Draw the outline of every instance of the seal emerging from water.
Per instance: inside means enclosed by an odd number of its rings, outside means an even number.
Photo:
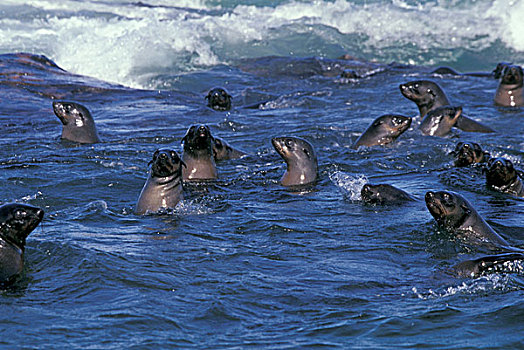
[[[163,208],[174,208],[179,201],[183,199],[182,172],[182,167],[186,165],[180,158],[176,151],[167,149],[158,149],[153,155],[151,162],[151,168],[147,179],[139,196],[135,210],[135,213],[139,215],[156,212]]]
[[[27,236],[36,228],[43,218],[44,212],[42,209],[28,205],[13,203],[4,205],[0,207],[0,284],[9,284],[22,271],[24,264],[23,255]]]
[[[424,118],[428,112],[439,107],[452,105],[446,95],[440,86],[432,81],[424,80],[420,80],[416,81],[412,81],[399,86],[401,92],[403,96],[417,104],[421,118]],[[494,132],[494,130],[478,122],[463,115],[461,115],[454,126],[464,131],[474,132],[489,133]]]
[[[515,65],[506,65],[503,69],[498,87],[496,91],[494,101],[496,105],[513,107],[524,106],[524,95],[523,84],[524,76],[522,67]]]
[[[483,163],[487,161],[490,157],[489,153],[483,150],[479,144],[471,142],[458,142],[454,150],[450,154],[454,156],[454,165],[457,167],[464,167],[472,164]]]
[[[512,162],[510,160],[503,158],[492,158],[488,160],[486,168],[486,182],[488,187],[497,191],[511,194],[520,197],[524,197],[524,188],[522,180],[524,177],[524,173],[515,169]]]
[[[97,132],[94,120],[87,108],[80,104],[73,102],[64,102],[57,101],[53,102],[53,111],[63,124],[63,128],[61,137],[74,142],[83,143],[96,143],[101,142]]]
[[[218,178],[218,174],[214,157],[213,147],[214,141],[209,128],[207,125],[192,125],[187,131],[185,136],[182,138],[183,146],[183,152],[182,159],[187,166],[183,169],[183,180],[209,180]]]
[[[445,136],[451,131],[452,127],[456,124],[458,119],[462,113],[462,107],[442,106],[431,110],[427,113],[420,125],[420,129],[424,135],[435,136]]]
[[[312,145],[307,141],[301,138],[295,137],[276,137],[271,140],[273,146],[277,152],[285,161],[287,165],[287,169],[280,181],[283,186],[292,186],[309,184],[315,181],[317,177],[318,164],[316,154]]]
[[[426,192],[425,199],[426,205],[429,211],[436,221],[438,225],[455,234],[459,237],[471,243],[487,245],[490,248],[498,248],[509,247],[508,243],[490,227],[478,213],[475,209],[464,197],[457,193],[447,191],[433,192]]]
[[[363,186],[361,190],[361,197],[363,202],[369,204],[378,204],[382,205],[391,204],[399,204],[404,202],[413,201],[415,200],[411,195],[406,192],[391,185],[387,184],[379,184],[375,185],[367,183]]]
[[[207,106],[215,110],[220,111],[226,111],[230,110],[232,105],[231,101],[232,97],[225,89],[221,88],[214,88],[209,91],[205,98],[208,102]]]
[[[351,147],[356,150],[359,146],[367,146],[384,145],[392,142],[410,127],[412,120],[410,117],[388,114],[375,119],[372,123],[360,137],[356,141]]]

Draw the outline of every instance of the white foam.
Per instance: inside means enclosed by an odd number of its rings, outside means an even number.
[[[209,5],[203,0],[178,0],[175,8],[169,0],[144,0],[149,6],[138,6],[134,1],[124,2],[97,1],[5,0],[0,5],[0,53],[23,51],[47,55],[63,68],[72,72],[134,87],[146,87],[150,78],[160,74],[181,72],[201,67],[230,62],[240,57],[253,57],[275,54],[286,56],[294,52],[304,55],[329,54],[314,46],[306,46],[302,40],[290,40],[299,35],[309,35],[320,43],[350,49],[356,35],[360,39],[359,50],[365,53],[379,53],[398,48],[393,55],[418,64],[432,64],[431,58],[415,57],[401,48],[412,44],[422,53],[431,49],[439,49],[440,59],[453,55],[453,49],[482,50],[500,40],[513,50],[524,51],[524,42],[521,38],[524,31],[524,0],[503,1],[466,1],[458,5],[453,2],[430,2],[415,5],[399,0],[357,4],[348,0],[300,2],[292,1],[274,6],[237,5],[230,8]]]
[[[341,192],[351,200],[361,200],[361,191],[363,186],[368,183],[368,179],[364,175],[360,174],[356,175],[347,174],[337,170],[329,174],[330,179],[341,191]]]

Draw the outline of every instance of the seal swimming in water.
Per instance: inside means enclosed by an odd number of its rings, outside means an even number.
[[[376,185],[368,183],[363,186],[361,190],[361,197],[363,202],[369,204],[398,204],[409,201],[414,201],[415,199],[411,195],[406,192],[391,185],[387,184],[378,184]]]
[[[139,215],[156,212],[163,208],[174,208],[179,201],[183,199],[182,172],[182,166],[186,165],[180,158],[176,151],[168,149],[159,149],[154,152],[152,159],[149,164],[151,164],[151,170],[140,194],[135,209],[135,213]]]
[[[411,124],[412,119],[407,116],[387,114],[375,119],[362,135],[358,138],[351,148],[356,149],[360,146],[367,146],[384,145],[392,142],[405,131],[408,129]]]
[[[432,192],[430,191],[425,194],[425,200],[427,208],[436,221],[438,225],[455,234],[459,237],[471,243],[482,243],[490,248],[506,248],[510,245],[488,225],[475,209],[464,197],[457,193],[446,191]]]
[[[0,284],[9,284],[22,271],[24,264],[23,255],[27,236],[36,228],[43,218],[44,212],[42,209],[28,205],[14,203],[6,204],[0,207]]]
[[[209,127],[206,125],[191,125],[182,139],[183,145],[183,152],[182,159],[187,166],[183,169],[183,180],[205,180],[216,179],[218,178],[218,174],[215,162],[213,148],[213,139]]]
[[[208,102],[207,106],[215,110],[220,111],[226,111],[230,110],[232,105],[231,101],[232,97],[225,89],[221,88],[212,88],[205,97]]]
[[[215,161],[227,160],[240,158],[246,154],[246,153],[236,149],[229,145],[226,141],[222,139],[217,137],[213,137],[213,152]]]
[[[521,264],[524,260],[524,253],[514,252],[516,253],[507,253],[495,255],[484,256],[476,259],[463,261],[457,264],[453,267],[453,271],[460,277],[476,277],[486,273],[494,273],[498,272],[507,273],[509,268],[509,272],[524,272],[524,265]]]
[[[462,167],[467,166],[473,164],[486,162],[490,157],[489,152],[483,151],[479,144],[471,142],[458,142],[454,150],[450,154],[454,156],[454,165],[457,167]]]
[[[429,111],[439,107],[452,105],[446,95],[440,86],[432,81],[424,80],[420,80],[416,81],[412,81],[399,86],[401,92],[403,96],[412,101],[417,105],[421,117],[424,118]],[[457,120],[455,126],[463,131],[489,133],[494,132],[494,130],[463,115],[461,115]]]
[[[63,125],[63,128],[61,138],[80,143],[96,143],[101,142],[97,132],[94,120],[87,108],[80,104],[73,102],[56,101],[52,104],[55,115],[59,118]]]
[[[489,188],[500,192],[507,193],[520,197],[524,197],[524,187],[521,178],[524,178],[524,173],[516,170],[510,160],[503,158],[492,158],[488,160],[486,168],[486,183]]]
[[[316,154],[312,145],[307,141],[301,138],[295,137],[276,137],[271,140],[273,146],[277,152],[285,161],[287,165],[287,169],[279,182],[284,186],[292,186],[309,184],[315,181],[317,177],[318,164]]]
[[[524,98],[523,81],[524,76],[522,67],[515,65],[506,65],[503,70],[500,81],[495,94],[494,101],[496,105],[514,107],[524,106]]]
[[[424,135],[435,136],[444,136],[448,134],[456,123],[462,112],[462,107],[443,106],[430,110],[425,116],[420,125],[420,129]]]

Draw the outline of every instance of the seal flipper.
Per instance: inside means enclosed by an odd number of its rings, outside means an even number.
[[[488,133],[492,133],[497,132],[491,128],[480,123],[463,115],[461,115],[454,126],[464,131],[473,132]]]

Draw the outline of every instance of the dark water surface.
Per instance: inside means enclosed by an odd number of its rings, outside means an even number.
[[[524,153],[523,109],[496,108],[492,102],[497,82],[491,78],[432,76],[423,69],[395,69],[356,81],[298,71],[291,67],[288,74],[266,72],[268,63],[256,60],[165,77],[169,90],[135,90],[68,73],[39,57],[9,54],[0,56],[0,175],[0,202],[17,201],[43,207],[47,216],[27,240],[24,275],[11,287],[0,293],[2,344],[7,347],[48,348],[169,348],[288,348],[323,347],[389,348],[406,347],[449,348],[521,348],[524,313],[524,282],[522,275],[498,273],[474,279],[459,279],[447,272],[455,263],[480,254],[437,227],[422,201],[426,191],[446,189],[462,193],[497,231],[513,245],[524,247],[524,201],[488,190],[480,169],[453,169],[449,153],[458,141],[476,141],[493,155],[505,156],[522,169]],[[180,140],[192,123],[209,123],[213,134],[250,154],[246,158],[218,163],[219,181],[185,185],[185,198],[171,215],[135,216],[132,211],[145,180],[153,151],[162,146],[180,151]],[[454,104],[462,105],[466,114],[496,129],[497,134],[473,134],[454,129],[449,138],[423,137],[416,123],[391,146],[353,150],[349,147],[374,119],[387,112],[416,116],[416,106],[401,96],[398,85],[411,80],[428,78],[440,83]],[[314,186],[296,192],[278,184],[285,165],[269,142],[276,135],[300,136],[310,141],[318,151],[320,179]],[[61,124],[51,109],[53,99],[78,101],[88,107],[95,118],[103,143],[86,146],[60,140]],[[366,181],[392,183],[417,197],[419,201],[400,206],[365,206],[360,200],[360,189]],[[216,112],[205,107],[204,94],[213,86],[227,86],[236,108],[229,112]],[[269,101],[259,109],[242,109],[241,105]],[[315,60],[303,60],[307,71],[316,69]]]

